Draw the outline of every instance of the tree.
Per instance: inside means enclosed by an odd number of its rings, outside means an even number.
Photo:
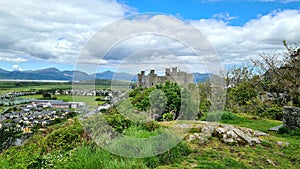
[[[18,132],[12,128],[11,128],[4,127],[0,128],[0,153],[4,150],[8,148],[12,145],[16,138],[16,136]]]
[[[296,44],[290,45],[284,40],[283,43],[286,49],[286,51],[282,53],[270,55],[262,54],[259,60],[252,60],[253,65],[255,66],[258,73],[260,73],[260,84],[264,90],[271,94],[277,104],[281,105],[285,105],[289,104],[297,106],[300,106],[300,48]]]
[[[47,100],[51,99],[51,94],[47,92],[45,92],[41,95],[44,97],[42,98]]]

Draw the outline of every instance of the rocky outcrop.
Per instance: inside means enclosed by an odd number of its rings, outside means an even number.
[[[262,140],[258,137],[263,136],[268,136],[268,134],[258,131],[252,130],[252,129],[235,126],[226,124],[222,124],[210,123],[206,122],[204,123],[196,124],[193,128],[194,131],[201,131],[192,134],[188,134],[187,138],[187,142],[188,141],[196,140],[200,142],[204,142],[210,137],[216,137],[218,138],[225,143],[231,144],[244,145],[251,145],[260,144]]]
[[[294,130],[300,128],[300,108],[296,107],[289,106],[285,106],[283,112],[283,124],[284,122],[283,126],[291,130]]]

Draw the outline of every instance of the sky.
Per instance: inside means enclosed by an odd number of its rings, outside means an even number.
[[[0,0],[0,68],[10,71],[14,70],[23,71],[54,67],[60,70],[81,70],[89,73],[108,70],[133,73],[137,73],[142,69],[157,69],[162,71],[168,67],[177,66],[186,71],[195,72],[212,72],[231,65],[245,64],[252,58],[258,58],[261,53],[270,54],[279,53],[284,50],[282,43],[283,38],[290,43],[300,44],[300,0],[245,0],[239,1],[231,0],[75,0],[71,1],[59,0],[44,1],[40,0],[12,0],[8,1]]]

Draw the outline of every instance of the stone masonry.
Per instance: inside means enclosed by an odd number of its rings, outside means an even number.
[[[175,82],[179,84],[186,84],[193,83],[193,75],[179,70],[178,70],[177,67],[173,68],[172,67],[172,72],[170,69],[166,69],[165,74],[165,76],[157,76],[159,75],[155,74],[155,70],[151,70],[147,77],[145,74],[145,71],[140,71],[142,72],[137,75],[138,77],[138,82],[137,86],[140,87],[148,88],[153,86],[157,84],[161,84],[166,82],[167,81]]]
[[[285,106],[283,112],[283,120],[284,126],[292,130],[294,130],[300,128],[300,108],[296,107],[289,106]]]

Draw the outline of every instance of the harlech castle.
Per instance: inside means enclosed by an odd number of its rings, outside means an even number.
[[[165,76],[157,76],[159,75],[155,74],[155,70],[151,70],[147,77],[145,74],[145,71],[140,71],[142,72],[137,75],[138,77],[138,82],[137,86],[140,87],[148,88],[157,84],[165,83],[167,81],[175,82],[179,84],[186,84],[193,83],[193,75],[183,71],[177,70],[177,67],[173,68],[172,67],[172,72],[170,69],[166,69],[165,74]]]

